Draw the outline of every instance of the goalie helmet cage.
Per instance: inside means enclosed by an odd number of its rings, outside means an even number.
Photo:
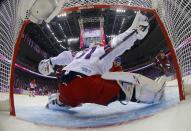
[[[60,13],[69,11],[73,11],[87,9],[105,8],[120,9],[140,10],[150,12],[155,16],[161,28],[164,35],[173,58],[174,65],[176,70],[176,75],[178,82],[180,100],[184,100],[185,98],[183,85],[182,78],[191,74],[191,37],[191,1],[187,0],[86,0],[82,1],[78,0],[66,0]],[[13,91],[14,91],[14,71],[16,58],[19,45],[24,29],[30,21],[23,21],[20,16],[19,9],[20,4],[23,0],[4,0],[0,2],[0,47],[0,109],[1,107],[1,101],[9,100],[8,105],[10,105],[10,114],[15,115]]]

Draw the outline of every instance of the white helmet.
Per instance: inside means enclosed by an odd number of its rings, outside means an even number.
[[[47,76],[48,75],[49,75],[54,72],[53,67],[50,62],[50,59],[44,59],[46,60],[42,60],[39,64],[38,69],[40,73]]]

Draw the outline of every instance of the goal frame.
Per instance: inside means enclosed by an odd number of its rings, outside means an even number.
[[[70,7],[63,7],[59,14],[66,12],[76,11],[86,9],[98,9],[105,8],[115,9],[119,8],[122,9],[126,9],[135,11],[139,10],[148,12],[154,15],[162,31],[172,56],[173,62],[176,72],[176,77],[178,82],[179,96],[180,101],[185,99],[183,84],[182,77],[179,66],[175,50],[174,51],[173,45],[168,34],[166,29],[161,19],[156,10],[156,9],[147,8],[138,6],[133,6],[117,4],[113,5],[103,4],[93,4],[89,5],[80,6]],[[25,20],[24,22],[23,20],[23,24],[20,29],[16,42],[13,53],[11,68],[10,85],[10,106],[11,108],[10,115],[14,116],[16,115],[15,111],[14,102],[14,73],[16,60],[19,47],[21,41],[25,28],[30,22],[29,20]]]
[[[10,83],[10,95],[9,100],[10,104],[9,102],[10,106],[10,115],[14,116],[16,115],[15,111],[14,98],[14,76],[15,68],[16,60],[19,49],[20,44],[22,39],[23,34],[26,27],[30,22],[29,20],[25,20],[24,22],[23,20],[23,23],[18,34],[18,37],[17,37],[13,53],[12,60],[11,68]]]

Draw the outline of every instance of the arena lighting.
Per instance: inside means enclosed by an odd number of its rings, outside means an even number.
[[[64,49],[66,49],[63,45],[59,44],[61,45],[58,45]]]
[[[121,33],[122,28],[125,22],[125,18],[123,18],[120,28],[119,33]]]
[[[54,37],[58,43],[61,43],[65,41],[66,40],[60,40],[62,41],[58,40],[58,39],[55,35],[51,28],[49,24],[47,23],[46,25],[48,29],[49,29],[51,33]]]
[[[60,28],[63,32],[65,32],[64,31],[60,23],[58,24]],[[65,33],[64,33],[64,37],[67,38]]]
[[[80,39],[78,38],[70,38],[69,37],[68,42],[78,41]]]
[[[125,18],[123,18],[121,26],[125,23]]]
[[[116,12],[119,13],[125,13],[125,10],[121,9],[117,9]]]
[[[60,18],[61,17],[66,17],[68,15],[65,13],[61,14],[60,14],[56,17]]]
[[[111,38],[115,37],[115,35],[107,35],[107,37]]]

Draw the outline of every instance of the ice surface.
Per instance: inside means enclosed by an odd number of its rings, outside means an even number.
[[[157,104],[146,104],[129,102],[126,106],[117,101],[112,103],[108,106],[104,106],[93,104],[88,103],[84,104],[80,107],[73,108],[68,111],[53,110],[49,110],[44,107],[48,101],[48,96],[41,96],[31,97],[24,95],[15,95],[15,103],[17,118],[19,118],[39,124],[71,128],[88,127],[96,127],[105,126],[127,122],[147,117],[155,114],[163,110],[176,105],[179,101],[177,84],[174,82],[168,82],[165,93],[165,97],[161,103]]]
[[[191,117],[191,105],[190,107],[191,100],[189,99],[190,100],[183,101],[176,105],[170,108],[169,107],[165,107],[169,109],[162,109],[163,111],[159,110],[158,113],[154,113],[155,115],[141,119],[133,121],[126,121],[122,124],[112,125],[114,126],[108,126],[100,128],[80,128],[75,129],[67,128],[62,128],[55,126],[49,126],[41,124],[34,124],[34,123],[23,120],[17,118],[22,118],[20,117],[11,117],[8,112],[0,112],[0,131],[55,131],[79,131],[83,130],[88,131],[146,131],[191,131],[191,123],[190,125]],[[30,108],[30,106],[33,107],[38,104],[38,106],[42,108],[45,102],[46,104],[47,100],[47,97],[42,97],[28,98],[30,97],[24,96],[16,96],[16,106],[18,111],[19,111],[18,107],[26,107]],[[171,93],[167,96],[166,100],[172,100],[171,103],[175,102],[172,105],[176,104],[176,96],[172,97],[171,95],[173,95],[178,92],[176,91],[177,87],[175,88],[173,87],[177,86],[177,82],[175,85],[175,82],[171,82],[166,85],[170,88],[165,92],[167,93]],[[98,110],[94,111],[89,104],[86,104],[82,107],[79,108],[88,116],[88,114],[96,113],[101,115],[102,114],[101,110],[104,109],[106,111],[105,107],[99,106],[100,110]],[[121,109],[116,107],[112,107],[116,110],[112,112],[114,113],[116,111],[121,111]],[[45,121],[46,121],[47,117],[44,117]],[[82,109],[85,107],[86,111]],[[38,98],[41,100],[38,102]],[[30,112],[28,112],[30,115],[31,116]],[[58,122],[58,119],[55,120]],[[32,110],[32,112],[36,110]],[[44,112],[40,112],[41,114]],[[35,122],[38,123],[38,121]],[[21,98],[26,98],[24,99]],[[129,114],[131,113],[130,111]]]

